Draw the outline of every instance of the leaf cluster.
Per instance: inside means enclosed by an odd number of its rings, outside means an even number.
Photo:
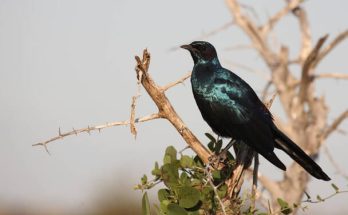
[[[145,190],[150,189],[159,183],[163,183],[165,187],[158,190],[158,195],[159,205],[154,206],[157,214],[182,215],[215,214],[221,206],[219,205],[218,198],[221,199],[225,198],[227,194],[227,186],[224,182],[231,175],[234,163],[234,159],[231,153],[227,152],[227,158],[223,168],[221,170],[213,169],[203,163],[201,159],[197,156],[192,156],[184,155],[176,150],[173,146],[169,146],[165,151],[163,162],[161,166],[156,162],[151,173],[154,179],[149,181],[146,175],[141,178],[141,183],[136,186],[136,189]],[[216,154],[220,153],[222,146],[222,140],[215,139],[212,135],[206,134],[210,141],[208,144],[209,149]],[[150,214],[150,207],[146,191],[143,197],[143,214]]]

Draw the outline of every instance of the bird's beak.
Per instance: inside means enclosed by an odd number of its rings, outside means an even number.
[[[193,50],[193,47],[190,45],[181,45],[183,46],[179,46],[182,48],[188,50]]]

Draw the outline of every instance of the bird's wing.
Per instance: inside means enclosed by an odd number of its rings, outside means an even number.
[[[230,127],[230,133],[234,136],[238,136],[243,139],[258,152],[268,157],[268,153],[273,151],[274,146],[273,137],[270,127],[274,123],[270,112],[259,99],[254,91],[246,82],[236,75],[226,70],[224,70],[217,74],[214,80],[214,92],[211,104],[212,111],[218,113],[222,113],[225,115],[220,117],[223,125]]]
[[[224,69],[218,72],[214,80],[212,97],[211,108],[218,112],[222,112],[227,114],[230,122],[237,124],[242,123],[242,124],[246,123],[255,117],[265,117],[265,121],[266,120],[272,119],[271,115],[269,111],[259,99],[256,94],[253,90],[246,82],[236,75]]]

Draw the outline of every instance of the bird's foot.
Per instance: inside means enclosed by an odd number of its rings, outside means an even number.
[[[219,168],[220,163],[221,164],[224,164],[227,158],[227,151],[224,150],[218,154],[215,154],[209,157],[209,165],[215,168]]]

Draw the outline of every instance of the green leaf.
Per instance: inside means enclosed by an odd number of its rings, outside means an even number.
[[[189,176],[188,176],[186,172],[182,172],[180,176],[180,181],[182,185],[186,185],[187,186],[191,185],[191,180]]]
[[[292,213],[293,210],[290,208],[282,208],[281,211],[282,213],[287,215],[288,214]]]
[[[146,185],[148,180],[147,179],[147,175],[146,177],[145,173],[141,179],[141,181],[142,185]]]
[[[334,189],[337,194],[339,192],[339,188],[333,183],[331,185]]]
[[[188,186],[183,186],[185,187],[181,187],[178,191],[179,201],[179,206],[185,208],[191,208],[193,207],[199,202],[200,198],[200,194],[198,190],[192,187]]]
[[[145,192],[142,199],[142,214],[145,215],[151,215],[150,208],[149,200],[147,194],[147,192]]]
[[[262,212],[261,213],[257,213],[257,215],[268,215],[268,213]]]
[[[163,159],[163,163],[165,164],[169,164],[173,162],[173,160],[171,156],[169,155],[165,155]]]
[[[167,214],[168,212],[168,207],[167,209],[168,206],[171,202],[168,200],[164,200],[160,202],[160,208],[162,213],[160,214]]]
[[[207,144],[207,145],[209,149],[209,150],[214,151],[215,151],[214,148],[215,143],[211,141]]]
[[[280,198],[278,198],[277,201],[278,203],[281,207],[281,212],[284,214],[289,214],[293,211],[289,206],[287,202]]]
[[[217,140],[213,137],[215,136],[213,136],[209,133],[205,133],[205,136],[209,138],[210,141],[215,143],[216,141]]]
[[[176,155],[177,155],[177,151],[176,150],[173,146],[169,146],[168,148],[167,146],[165,153],[164,161],[165,165],[167,163],[172,163],[177,160]]]
[[[231,152],[227,151],[227,156],[228,160],[231,160],[229,161],[234,160],[235,160],[235,159]]]
[[[168,214],[169,215],[186,215],[188,214],[185,209],[176,204],[170,203],[172,204],[170,204],[167,206]]]
[[[288,207],[288,203],[282,199],[281,198],[277,198],[277,201],[278,203],[281,207],[282,208]]]
[[[179,175],[177,166],[174,164],[170,163],[162,166],[162,179],[164,183],[167,187],[178,186],[178,181]]]
[[[161,176],[161,169],[160,171],[159,166],[157,162],[155,162],[155,166],[151,173],[153,174],[151,175],[157,176]]]
[[[318,201],[322,201],[323,202],[325,200],[320,197],[322,196],[317,195],[317,199]]]
[[[195,163],[197,167],[204,167],[205,166],[203,161],[197,156],[195,156],[194,159]]]
[[[221,172],[219,170],[216,170],[212,171],[212,176],[214,180],[218,180],[221,179]]]
[[[188,211],[188,215],[200,215],[199,212],[199,210],[195,210],[197,211]]]
[[[180,160],[180,163],[181,167],[186,168],[192,168],[194,163],[193,159],[189,156],[185,155],[183,155]]]
[[[226,186],[228,185],[224,184],[220,186],[217,191],[218,195],[220,198],[224,198],[226,196],[228,187]]]
[[[215,148],[214,152],[215,151],[217,153],[219,153],[222,147],[223,142],[222,139],[219,139],[219,141],[217,141]]]
[[[165,201],[163,200],[168,200],[170,196],[170,191],[167,189],[160,189],[158,192],[158,198],[160,202]]]

